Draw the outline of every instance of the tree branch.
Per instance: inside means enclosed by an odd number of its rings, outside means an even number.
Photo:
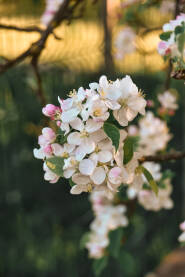
[[[20,27],[13,25],[0,24],[0,29],[15,30],[15,31],[24,32],[29,32],[27,33],[33,32],[37,32],[41,34],[43,33],[44,29],[42,29],[37,26],[24,27]]]
[[[158,155],[145,156],[140,159],[140,163],[142,163],[146,161],[161,162],[176,160],[182,159],[185,158],[185,151],[181,152],[176,152],[164,154]]]

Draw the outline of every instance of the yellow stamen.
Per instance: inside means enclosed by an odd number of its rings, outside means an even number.
[[[68,158],[69,156],[70,155],[66,152],[63,152],[62,157],[64,158]]]
[[[48,161],[47,160],[46,164],[49,168],[54,170],[56,167],[57,166],[52,163]]]

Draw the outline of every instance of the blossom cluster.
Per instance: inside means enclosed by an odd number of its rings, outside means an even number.
[[[112,124],[107,123],[112,114],[113,119],[123,127],[128,125],[128,122],[134,119],[138,113],[143,114],[145,113],[146,102],[138,89],[129,76],[114,82],[109,82],[105,76],[101,76],[99,83],[91,83],[89,89],[78,88],[79,90],[70,93],[70,97],[65,100],[59,99],[60,106],[55,106],[50,104],[43,108],[43,113],[56,121],[57,126],[59,126],[60,131],[64,132],[64,137],[66,142],[62,144],[58,142],[58,135],[50,128],[44,128],[38,142],[41,148],[33,150],[35,157],[44,160],[44,169],[45,173],[44,178],[52,183],[57,181],[62,176],[67,179],[71,179],[74,184],[71,189],[71,194],[77,194],[94,190],[111,190],[116,191],[119,186],[123,183],[130,183],[135,181],[135,170],[138,165],[138,155],[135,153],[132,160],[125,166],[123,164],[123,147],[127,134],[125,130],[121,130]],[[58,157],[59,165],[55,164],[55,157]]]
[[[180,224],[180,228],[182,231],[182,233],[179,237],[179,241],[181,242],[185,242],[185,221]]]
[[[87,250],[88,249],[90,257],[96,259],[100,258],[104,256],[106,247],[109,245],[109,232],[118,228],[119,227],[126,227],[128,224],[128,220],[125,214],[127,208],[123,205],[113,205],[112,201],[114,196],[113,193],[108,195],[110,197],[105,196],[104,192],[100,191],[95,191],[90,194],[90,199],[92,203],[92,207],[95,215],[95,219],[93,221],[90,226],[90,231],[86,245]]]
[[[175,20],[171,20],[170,22],[163,25],[163,32],[160,37],[161,39],[158,46],[158,50],[159,54],[165,57],[171,58],[174,59],[182,58],[182,61],[185,57],[184,44],[183,36],[184,38],[185,32],[185,14],[181,12],[181,14],[177,16]]]
[[[128,27],[125,28],[119,32],[116,38],[115,43],[116,54],[115,55],[116,59],[123,59],[126,54],[129,54],[134,52],[136,48],[135,44],[136,38],[136,34],[132,28]]]
[[[43,15],[42,14],[41,22],[46,26],[48,25],[53,18],[53,17],[59,8],[59,7],[63,2],[65,0],[46,0],[46,8]]]

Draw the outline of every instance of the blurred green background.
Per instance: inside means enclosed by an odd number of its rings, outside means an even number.
[[[35,277],[39,276],[84,277],[93,277],[92,261],[88,259],[87,251],[80,248],[80,241],[83,234],[88,231],[88,227],[93,218],[87,193],[79,196],[70,195],[68,183],[63,180],[54,185],[43,180],[42,162],[34,159],[32,149],[37,146],[37,137],[44,124],[44,118],[41,112],[41,106],[35,93],[36,85],[32,72],[29,66],[25,64],[12,69],[0,76],[0,155],[1,159],[0,182],[0,276],[7,277],[18,276]],[[184,203],[182,175],[183,162],[179,162],[164,166],[174,170],[176,174],[173,180],[174,191],[173,198],[175,205],[174,209],[169,211],[162,210],[158,213],[148,212],[138,206],[137,211],[130,220],[130,224],[126,231],[128,236],[126,243],[122,247],[121,254],[118,260],[110,257],[109,264],[101,276],[113,277],[142,277],[148,272],[152,271],[168,253],[178,246],[177,238],[179,234],[178,224],[182,220]],[[68,63],[69,59],[63,61],[55,56],[55,62],[51,59],[42,61],[41,70],[44,90],[48,103],[57,103],[57,96],[64,97],[72,89],[82,86],[87,87],[90,82],[98,81],[100,74],[108,74],[108,79],[114,79],[131,72],[133,79],[150,99],[155,98],[156,92],[160,91],[165,78],[165,73],[158,70],[153,71],[152,64],[147,62],[136,70],[127,67],[130,61],[124,61],[122,68],[117,65],[114,72],[107,72],[103,60],[103,44],[96,51],[102,54],[97,63],[92,60],[100,57],[98,53],[96,57],[80,56],[71,59],[75,69]],[[7,17],[11,15],[18,20],[20,15],[26,18],[28,14],[36,16],[37,22],[44,9],[43,1],[17,1],[17,8],[14,7],[14,1],[0,1],[0,13]],[[184,107],[183,101],[180,101],[180,108],[171,122],[170,127],[174,135],[171,145],[179,151],[183,146]],[[95,24],[101,30],[101,6],[94,6],[92,15],[88,9],[88,22]],[[62,40],[58,45],[71,45],[72,51],[83,51],[83,44],[76,50],[76,44],[72,44],[75,33],[68,42]],[[173,81],[172,86],[178,89],[179,93],[183,94],[183,82]],[[11,36],[10,31],[0,31],[0,36],[5,42]],[[19,46],[13,45],[9,51],[11,56],[19,51]],[[96,64],[88,69],[87,62]],[[97,19],[94,18],[95,11],[99,15]],[[81,19],[84,25],[87,21]],[[2,51],[0,55],[5,55]]]

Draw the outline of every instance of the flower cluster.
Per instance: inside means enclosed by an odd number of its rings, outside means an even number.
[[[117,229],[119,227],[126,227],[128,224],[128,220],[126,216],[125,217],[126,207],[123,205],[116,205],[118,206],[112,205],[113,195],[109,194],[109,197],[100,191],[95,191],[91,193],[90,198],[95,216],[95,218],[90,226],[90,232],[88,237],[88,241],[86,244],[86,248],[88,249],[90,257],[96,259],[100,258],[104,256],[106,247],[109,245],[109,239],[108,235],[110,231]]]
[[[92,189],[107,191],[107,188],[112,191],[117,191],[117,189],[122,183],[129,184],[135,181],[135,170],[138,165],[139,156],[135,153],[132,159],[127,165],[123,166],[123,147],[127,134],[125,130],[119,129],[109,121],[113,120],[123,128],[136,117],[138,113],[145,115],[145,110],[146,102],[138,89],[129,76],[119,80],[109,82],[105,76],[101,76],[99,83],[91,83],[89,89],[78,88],[78,91],[72,91],[66,100],[59,99],[60,106],[55,106],[50,104],[43,108],[43,113],[47,116],[56,121],[56,124],[63,135],[63,142],[61,143],[61,135],[50,128],[44,128],[38,142],[41,148],[33,150],[35,157],[44,160],[44,169],[45,173],[44,178],[52,183],[56,182],[62,176],[70,180],[73,185],[71,189],[71,194],[79,194],[82,192],[88,192],[94,190]]]
[[[159,115],[164,116],[162,115],[166,115],[173,116],[178,107],[177,103],[177,99],[176,95],[169,90],[168,90],[163,93],[158,95],[158,100],[161,106],[158,110]]]
[[[181,13],[183,14],[178,15],[175,20],[171,20],[170,22],[163,25],[163,32],[160,36],[161,40],[159,43],[158,47],[158,51],[161,56],[172,58],[176,63],[179,58],[183,60],[185,56],[184,46],[184,42],[183,38],[185,34],[185,14]]]
[[[46,0],[46,8],[44,14],[42,15],[41,22],[46,26],[48,25],[57,11],[59,7],[63,2],[65,0]]]
[[[179,237],[179,241],[181,242],[185,242],[185,220],[184,222],[180,224],[180,228],[182,231],[182,233]]]
[[[158,185],[158,193],[157,195],[146,185],[147,183],[146,177],[142,175],[141,187],[137,187],[130,186],[127,192],[129,198],[131,199],[137,197],[139,202],[146,210],[150,210],[157,211],[163,208],[167,209],[171,209],[173,206],[173,202],[170,197],[171,193],[172,193],[171,178],[170,174],[161,174],[161,167],[158,163],[150,162],[146,162],[142,164],[152,175],[154,179]],[[128,129],[129,136],[135,136],[139,138],[138,143],[138,152],[146,156],[149,155],[154,155],[160,151],[165,150],[166,147],[171,137],[171,136],[167,127],[166,122],[157,117],[149,110],[144,117],[138,121],[138,127],[134,125],[130,125]],[[174,106],[176,104],[173,102]]]
[[[119,59],[123,59],[123,57],[127,54],[129,54],[135,51],[136,48],[135,43],[136,38],[136,34],[131,27],[127,27],[118,33],[118,34],[115,41],[116,54],[116,58]]]

